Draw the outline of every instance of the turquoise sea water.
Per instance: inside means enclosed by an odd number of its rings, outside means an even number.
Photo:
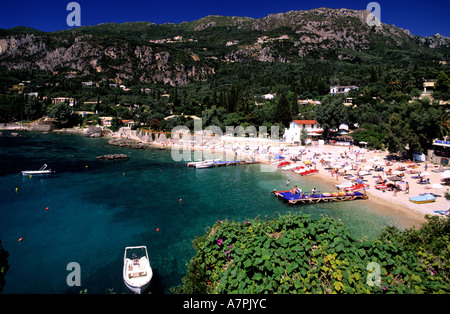
[[[129,293],[122,280],[123,251],[126,246],[147,245],[154,275],[150,291],[154,293],[169,293],[169,288],[180,283],[187,270],[186,264],[195,253],[191,240],[201,235],[218,220],[226,219],[239,221],[258,216],[271,218],[288,212],[310,214],[316,217],[327,215],[341,220],[356,238],[375,237],[388,225],[399,225],[395,219],[378,214],[372,202],[364,201],[298,206],[285,205],[272,194],[273,189],[286,189],[286,179],[306,190],[316,188],[323,191],[331,191],[331,186],[313,177],[301,178],[295,174],[282,172],[262,172],[259,165],[238,166],[209,169],[186,168],[183,162],[173,162],[169,151],[153,149],[138,150],[110,146],[104,138],[97,139],[85,138],[75,135],[22,133],[20,137],[10,137],[6,132],[0,139],[0,238],[4,247],[9,253],[9,268],[3,293],[78,293],[86,288],[89,294],[106,293],[111,289],[118,293]],[[81,286],[69,287],[65,281],[71,271],[65,269],[70,262],[78,262],[81,268]],[[45,163],[57,173],[53,175],[26,177],[17,174],[22,170],[39,169]],[[125,153],[131,158],[127,161],[98,161],[95,157],[108,153]]]

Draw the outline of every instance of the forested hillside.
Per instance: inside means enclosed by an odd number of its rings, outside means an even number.
[[[360,140],[368,140],[372,147],[401,147],[403,143],[394,143],[385,138],[385,134],[403,133],[407,129],[414,133],[416,119],[400,130],[385,129],[406,114],[404,104],[420,96],[425,80],[438,80],[433,98],[438,101],[449,99],[450,71],[446,62],[450,60],[450,39],[438,35],[425,38],[413,35],[409,31],[383,23],[377,27],[370,27],[366,22],[368,11],[321,9],[273,14],[260,19],[237,17],[209,16],[193,22],[160,25],[144,22],[90,26],[49,33],[24,27],[0,30],[0,122],[33,121],[45,115],[54,116],[60,111],[60,124],[82,124],[88,120],[71,116],[71,111],[60,107],[65,105],[52,103],[55,97],[66,97],[75,99],[74,111],[84,110],[95,112],[88,119],[97,122],[99,116],[109,116],[136,121],[138,126],[169,131],[174,125],[183,124],[192,127],[193,121],[182,117],[166,121],[167,115],[195,115],[203,117],[205,125],[215,124],[223,128],[227,125],[286,125],[294,118],[317,119],[327,130],[345,122],[353,128],[366,124],[359,136]],[[446,133],[445,109],[431,105],[413,105],[432,113],[417,112],[419,117],[430,117],[422,127],[432,133],[415,139],[411,145],[422,151],[429,143],[429,138]],[[359,91],[347,96],[353,98],[354,106],[344,107],[345,97],[328,95],[332,85],[357,85]],[[321,101],[321,106],[299,105],[298,100],[313,99]],[[269,93],[275,95],[275,100],[267,101],[260,96]],[[431,125],[437,116],[440,120],[439,125]]]

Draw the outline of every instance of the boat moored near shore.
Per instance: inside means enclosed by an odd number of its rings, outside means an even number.
[[[135,246],[131,247],[126,247],[124,255],[123,276],[124,282],[127,287],[136,294],[140,294],[145,291],[148,287],[153,276],[153,272],[149,260],[146,246]]]
[[[45,164],[38,170],[26,170],[21,172],[21,173],[23,176],[38,175],[46,175],[54,173],[55,172],[50,169],[47,169],[47,164]]]

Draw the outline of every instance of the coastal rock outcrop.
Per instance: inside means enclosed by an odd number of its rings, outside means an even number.
[[[128,160],[129,157],[127,155],[123,154],[105,154],[107,155],[99,156],[96,158],[99,160]]]
[[[123,137],[119,138],[114,138],[108,141],[109,144],[114,146],[125,147],[131,147],[137,149],[142,149],[148,146],[147,145],[147,144],[136,141],[135,140]]]
[[[96,127],[92,126],[90,127],[84,131],[83,136],[88,137],[101,137],[102,135],[102,128],[100,127]]]

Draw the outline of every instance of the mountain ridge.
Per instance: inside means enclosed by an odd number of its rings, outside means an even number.
[[[160,83],[174,85],[184,85],[194,81],[205,81],[224,64],[254,61],[270,63],[296,63],[305,58],[336,60],[354,63],[369,62],[387,62],[387,58],[397,58],[397,62],[408,59],[420,58],[438,61],[449,58],[450,38],[438,34],[426,37],[414,35],[408,30],[384,23],[379,26],[369,26],[366,22],[370,11],[364,10],[318,8],[312,10],[275,13],[256,19],[249,17],[210,15],[191,22],[157,24],[150,22],[107,23],[52,32],[45,32],[25,27],[18,27],[7,30],[0,30],[0,66],[17,70],[30,69],[63,73],[67,78],[93,76],[118,82],[135,79],[143,83]]]

